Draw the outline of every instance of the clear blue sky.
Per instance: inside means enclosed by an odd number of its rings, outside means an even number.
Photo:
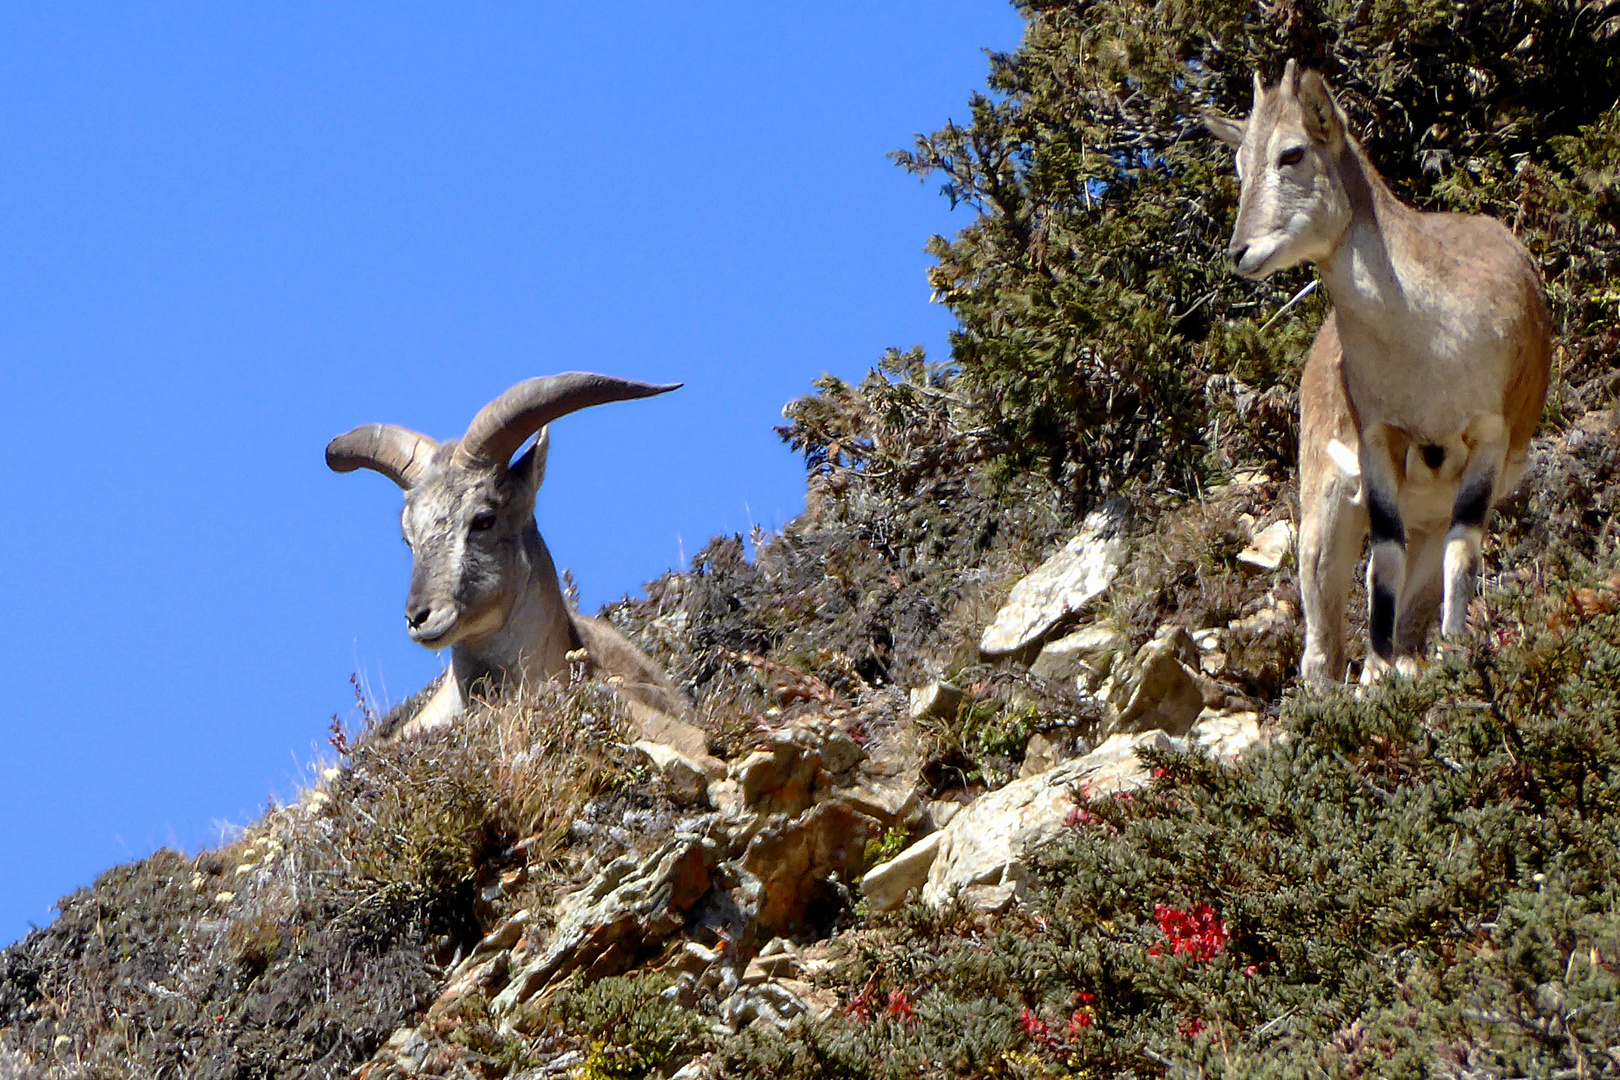
[[[804,6],[732,3],[220,5],[206,4],[8,5],[0,9],[0,406],[11,460],[0,475],[0,584],[8,605],[0,632],[11,675],[0,713],[0,943],[50,920],[53,900],[111,866],[168,844],[193,852],[295,790],[334,713],[351,715],[350,672],[397,701],[437,673],[437,658],[406,640],[401,616],[409,558],[397,535],[398,491],[379,475],[331,475],[321,455],[329,437],[365,421],[392,421],[453,438],[486,400],[523,377],[579,368],[688,385],[666,399],[600,408],[558,422],[538,518],[559,563],[576,572],[586,609],[633,591],[720,533],[779,526],[802,507],[802,466],[771,433],[783,405],[823,372],[858,378],[888,345],[944,351],[949,314],[927,303],[925,238],[968,221],[883,155],[955,117],[987,73],[982,48],[1014,48],[1022,24],[1003,0],[896,0]]]

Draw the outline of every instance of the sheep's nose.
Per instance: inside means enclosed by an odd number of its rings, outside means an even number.
[[[413,609],[407,609],[406,616],[408,627],[413,630],[420,629],[432,616],[434,609],[430,606],[423,606]]]
[[[1229,246],[1228,253],[1229,260],[1232,266],[1236,268],[1240,266],[1249,246],[1245,243],[1241,244],[1234,244]]]

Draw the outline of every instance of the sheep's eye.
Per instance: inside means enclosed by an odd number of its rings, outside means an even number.
[[[1303,159],[1305,151],[1303,147],[1294,147],[1283,152],[1278,159],[1279,166],[1291,166],[1299,163]]]
[[[487,531],[493,527],[497,519],[496,513],[492,510],[485,510],[477,514],[471,519],[470,526],[471,530],[475,532]]]

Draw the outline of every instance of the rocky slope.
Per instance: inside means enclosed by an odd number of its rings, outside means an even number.
[[[1192,499],[1115,500],[1076,522],[1050,487],[1000,484],[967,453],[914,465],[904,483],[855,471],[819,473],[805,514],[743,560],[740,540],[717,540],[688,574],[671,574],[611,612],[693,690],[712,754],[643,739],[607,689],[582,682],[483,707],[454,730],[405,745],[334,731],[335,762],[294,805],[275,808],[234,843],[190,857],[163,850],[64,900],[60,918],[0,955],[0,1074],[21,1076],[1078,1075],[1100,1068],[1152,1076],[1199,1069],[1262,1073],[1309,1045],[1328,1071],[1407,1054],[1418,1073],[1509,1075],[1479,1063],[1523,1060],[1605,1073],[1620,1032],[1609,969],[1611,807],[1620,806],[1613,516],[1620,488],[1615,413],[1599,410],[1540,440],[1523,492],[1504,511],[1475,635],[1414,684],[1306,699],[1290,686],[1299,641],[1287,476],[1252,468]],[[849,400],[906,396],[946,449],[962,449],[946,379],[915,369]],[[1447,1001],[1444,986],[1473,978],[1511,1000]],[[1416,1011],[1405,1042],[1377,1034],[1391,1008]],[[1348,904],[1338,946],[1323,928],[1333,903]],[[1327,985],[1322,948],[1346,982]]]

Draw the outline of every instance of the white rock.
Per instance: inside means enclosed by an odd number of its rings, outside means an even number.
[[[913,844],[894,858],[873,868],[864,875],[860,883],[861,892],[867,899],[872,910],[882,912],[893,910],[901,906],[909,892],[924,887],[944,833],[936,831]]]
[[[1251,568],[1269,572],[1277,569],[1283,564],[1293,547],[1295,535],[1294,527],[1290,521],[1282,520],[1274,523],[1252,537],[1250,545],[1237,556],[1237,561]]]
[[[1234,761],[1248,748],[1262,741],[1259,713],[1253,711],[1223,712],[1216,713],[1207,709],[1187,735],[1188,742],[1204,747],[1212,757],[1225,762]]]
[[[1091,753],[1034,777],[1021,779],[979,798],[953,817],[942,831],[922,895],[924,901],[936,907],[944,906],[956,892],[983,885],[1006,887],[1014,897],[1021,892],[1025,880],[1024,859],[1039,845],[1059,835],[1074,804],[1070,793],[1080,788],[1092,796],[1140,787],[1148,778],[1148,769],[1136,756],[1140,747],[1170,748],[1170,738],[1162,731],[1114,735]],[[993,902],[1002,898],[1001,892],[969,895],[970,903]]]
[[[1128,505],[1117,499],[1087,516],[1080,532],[1059,551],[1014,586],[1007,601],[980,639],[980,652],[987,657],[1002,656],[1022,650],[1045,639],[1053,629],[1105,592],[1115,579],[1125,559],[1126,547],[1120,531]]]

